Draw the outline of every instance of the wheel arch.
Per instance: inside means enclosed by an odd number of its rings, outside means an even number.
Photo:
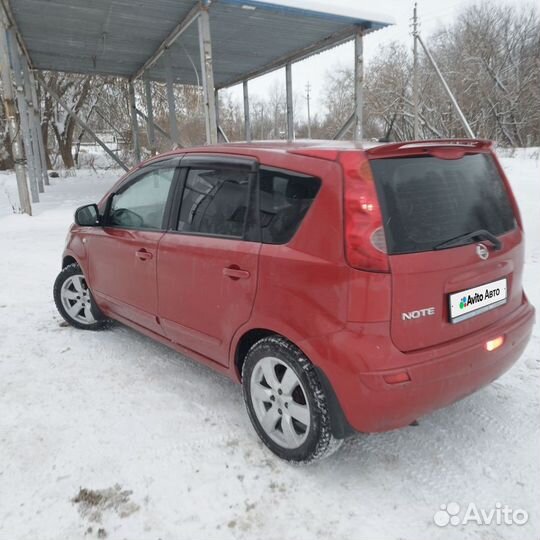
[[[252,328],[243,333],[236,343],[234,354],[234,371],[236,379],[241,383],[242,377],[242,369],[245,358],[250,348],[257,342],[265,337],[274,336],[279,336],[290,341],[287,337],[282,335],[276,331],[264,328]]]
[[[79,264],[75,257],[74,257],[71,255],[65,255],[62,260],[62,270],[71,264]]]
[[[291,339],[279,332],[265,328],[252,328],[241,335],[236,344],[234,355],[234,371],[236,379],[240,382],[242,381],[242,367],[247,354],[251,347],[260,340],[266,337],[273,336],[280,337],[289,342],[302,352],[311,363],[315,370],[327,397],[328,405],[330,416],[330,424],[332,435],[339,440],[347,437],[355,432],[348,422],[338,398],[330,381],[322,368],[314,363],[306,353]]]

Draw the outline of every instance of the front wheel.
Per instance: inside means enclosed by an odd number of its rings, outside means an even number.
[[[53,291],[54,298],[57,309],[66,322],[75,327],[80,329],[91,330],[96,330],[101,328],[105,325],[106,320],[96,305],[83,273],[79,265],[74,263],[67,266],[60,272],[55,281]]]
[[[330,428],[330,418],[325,394],[313,366],[300,350],[286,340],[278,336],[271,336],[261,340],[254,345],[247,354],[242,371],[243,394],[247,409],[254,428],[266,446],[282,459],[298,462],[308,462],[329,455],[339,447],[341,442],[332,436]]]

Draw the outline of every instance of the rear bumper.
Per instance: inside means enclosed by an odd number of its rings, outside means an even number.
[[[449,343],[410,353],[403,353],[395,348],[391,342],[386,325],[386,337],[381,335],[382,325],[366,330],[365,325],[354,325],[328,337],[324,347],[326,357],[319,366],[323,370],[330,382],[345,416],[351,427],[361,432],[378,432],[406,426],[421,416],[448,405],[472,393],[496,379],[513,365],[523,352],[530,338],[535,316],[533,307],[525,300],[521,306],[508,316],[480,331]],[[387,384],[385,376],[406,371],[411,380],[398,384]],[[484,348],[484,342],[504,334],[504,344],[495,350],[488,353]],[[352,359],[349,351],[361,351],[361,356],[355,355]]]

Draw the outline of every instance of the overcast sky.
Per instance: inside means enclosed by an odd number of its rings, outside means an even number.
[[[312,112],[317,112],[322,94],[325,73],[340,64],[344,66],[353,66],[354,48],[352,42],[350,42],[300,62],[293,64],[293,91],[301,96],[296,105],[295,116],[303,117],[306,113],[304,94],[307,81],[311,84]],[[410,24],[413,12],[414,0],[380,0],[376,2],[364,0],[322,0],[329,2],[334,6],[342,6],[345,12],[352,6],[361,6],[365,3],[366,9],[393,16],[397,24],[372,33],[364,37],[364,56],[366,64],[373,59],[381,45],[394,41],[399,41],[412,46],[412,38],[410,34]],[[474,2],[470,0],[418,0],[418,12],[421,25],[421,35],[427,37],[440,27],[452,22],[460,12]],[[250,96],[264,96],[275,80],[285,82],[285,71],[282,69],[250,81],[249,86]],[[532,3],[528,0],[498,0],[513,6],[526,5]],[[242,96],[241,86],[235,86],[232,91],[239,100]]]

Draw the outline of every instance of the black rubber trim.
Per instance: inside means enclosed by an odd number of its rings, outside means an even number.
[[[344,413],[337,397],[330,382],[322,369],[314,365],[318,377],[326,395],[328,407],[330,414],[330,426],[332,434],[336,439],[343,439],[355,434],[357,432],[350,425]]]

